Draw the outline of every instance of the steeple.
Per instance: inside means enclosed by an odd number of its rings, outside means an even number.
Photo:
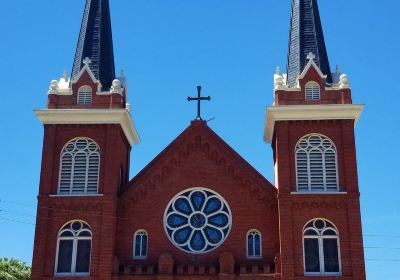
[[[112,35],[111,21],[109,4],[109,0],[86,0],[86,4],[82,21],[79,38],[73,65],[72,76],[72,80],[75,80],[81,70],[84,66],[85,57],[90,59],[89,66],[96,78],[101,82],[103,90],[109,90],[115,77],[115,72],[113,46]]]
[[[289,43],[288,61],[287,68],[287,82],[289,87],[296,87],[297,83],[297,76],[301,74],[308,62],[307,57],[311,51],[315,56],[314,60],[324,75],[327,75],[326,82],[331,83],[332,79],[326,47],[318,8],[317,0],[292,0],[292,6],[291,21]]]

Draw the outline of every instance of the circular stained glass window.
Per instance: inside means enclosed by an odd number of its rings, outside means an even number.
[[[209,189],[203,188],[194,188],[183,191],[174,197],[167,206],[164,217],[164,227],[170,241],[178,248],[186,252],[194,254],[201,254],[211,251],[221,245],[225,240],[230,232],[232,220],[230,208],[226,201],[217,193]]]

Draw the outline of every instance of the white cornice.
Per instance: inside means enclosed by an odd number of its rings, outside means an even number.
[[[346,104],[334,104],[330,105],[292,105],[272,106],[267,108],[264,136],[264,142],[271,143],[273,137],[275,122],[280,121],[310,120],[340,120],[347,119],[354,120],[356,124],[365,106],[364,105]]]
[[[140,139],[130,114],[127,109],[46,109],[44,110],[34,110],[34,112],[42,124],[120,124],[128,141],[131,145],[140,143]]]

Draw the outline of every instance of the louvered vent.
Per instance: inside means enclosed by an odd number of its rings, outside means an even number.
[[[310,82],[306,84],[305,89],[305,99],[308,100],[320,100],[320,87],[318,83],[314,82]]]
[[[61,156],[61,161],[59,185],[59,194],[67,195],[82,194],[98,194],[98,186],[100,163],[100,153],[98,145],[90,139],[84,138],[79,138],[71,141],[64,147]]]
[[[92,102],[92,91],[91,87],[86,86],[81,88],[80,88],[78,92],[78,96],[77,103],[81,105],[85,105],[93,103]]]
[[[324,136],[316,134],[312,134],[301,139],[296,146],[296,161],[297,183],[297,191],[302,192],[311,191],[315,192],[334,191],[338,191],[338,177],[337,166],[336,149],[332,141],[328,138]]]

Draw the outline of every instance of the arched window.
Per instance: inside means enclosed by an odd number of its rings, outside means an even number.
[[[92,234],[89,225],[82,221],[72,221],[63,226],[58,235],[57,248],[56,263],[55,274],[58,276],[66,275],[67,276],[88,276],[90,273],[91,249]]]
[[[312,134],[304,137],[297,143],[295,152],[296,158],[297,186],[297,190],[300,192],[323,192],[338,191],[338,178],[337,163],[336,148],[333,142],[325,136],[317,134]]]
[[[88,86],[83,86],[78,90],[77,103],[77,104],[84,105],[91,104],[92,102],[92,88]]]
[[[303,233],[304,263],[305,275],[341,275],[340,249],[339,238],[339,233],[335,226],[330,222],[324,219],[316,219],[309,222],[305,227]]]
[[[247,246],[247,257],[250,258],[258,258],[262,257],[262,245],[261,234],[258,230],[252,229],[247,234],[247,242],[246,240]]]
[[[137,230],[134,236],[134,249],[133,247],[134,254],[133,258],[136,259],[144,259],[147,257],[148,243],[148,235],[146,231],[144,230]]]
[[[320,87],[318,83],[311,81],[313,82],[308,82],[305,87],[305,99],[308,100],[319,100],[321,99],[320,94]]]
[[[99,147],[93,140],[86,138],[76,138],[67,143],[61,152],[60,165],[59,194],[66,195],[73,195],[98,194],[98,186],[100,162],[100,152]]]

